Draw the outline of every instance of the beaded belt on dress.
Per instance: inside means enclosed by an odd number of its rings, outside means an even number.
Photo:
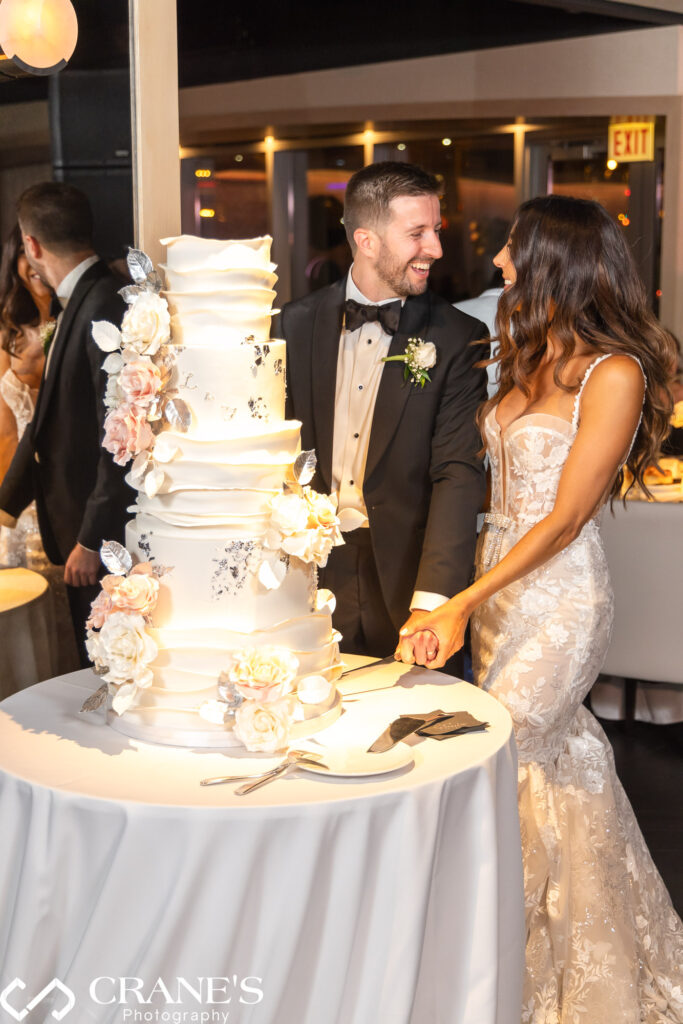
[[[486,570],[498,562],[504,534],[512,523],[512,519],[504,514],[487,512],[484,516],[484,526],[489,528],[486,532],[482,554],[482,565]]]

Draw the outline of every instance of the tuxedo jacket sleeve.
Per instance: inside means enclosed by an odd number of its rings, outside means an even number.
[[[489,346],[470,344],[488,337],[488,328],[481,321],[472,321],[457,354],[451,359],[436,414],[431,444],[431,456],[429,470],[432,487],[426,526],[415,586],[416,590],[436,592],[451,597],[469,585],[473,565],[476,540],[476,518],[484,503],[486,484],[481,452],[482,438],[475,421],[477,410],[487,396],[487,377],[485,369],[476,369],[473,364],[488,357]]]

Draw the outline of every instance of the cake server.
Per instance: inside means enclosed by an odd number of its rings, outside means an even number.
[[[432,722],[444,716],[444,711],[437,710],[426,714],[403,715],[393,721],[377,738],[368,748],[367,753],[383,753],[393,748],[398,742]]]
[[[221,776],[202,779],[199,784],[203,786],[218,785],[231,782],[242,782],[248,780],[264,780],[277,773],[284,767],[299,763],[319,764],[320,755],[312,751],[297,751],[293,750],[288,752],[286,759],[278,765],[267,771],[248,774]]]

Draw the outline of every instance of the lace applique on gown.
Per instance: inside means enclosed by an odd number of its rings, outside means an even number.
[[[35,504],[32,503],[20,516],[16,526],[11,530],[5,527],[0,527],[0,565],[12,567],[27,567],[27,550],[32,551],[36,550],[39,556],[42,552]],[[33,415],[34,405],[30,387],[22,381],[12,369],[8,369],[0,379],[0,395],[14,416],[16,422],[18,439],[20,440]]]
[[[519,755],[519,803],[524,863],[527,937],[525,989],[522,1024],[666,1024],[683,1021],[683,928],[649,853],[625,793],[617,777],[611,747],[600,725],[582,704],[599,671],[608,647],[613,616],[613,599],[597,516],[566,549],[520,580],[498,592],[476,610],[471,624],[475,682],[505,704],[513,719]],[[562,470],[577,432],[581,390],[600,357],[589,367],[576,398],[572,422],[548,414],[529,414],[516,419],[502,435],[492,409],[483,425],[492,473],[492,511],[478,543],[477,575],[492,567],[536,523],[552,511]]]

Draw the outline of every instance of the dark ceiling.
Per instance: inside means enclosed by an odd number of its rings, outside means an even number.
[[[423,0],[396,0],[372,3],[367,0],[341,0],[335,4],[309,0],[262,0],[258,3],[236,3],[229,0],[178,0],[179,77],[181,87],[364,63],[369,63],[647,27],[657,24],[683,23],[683,14],[603,0]],[[96,68],[122,66],[128,59],[128,0],[73,0],[79,19],[79,39],[70,68]],[[0,89],[0,103],[47,96],[47,79],[28,78],[4,84]]]

